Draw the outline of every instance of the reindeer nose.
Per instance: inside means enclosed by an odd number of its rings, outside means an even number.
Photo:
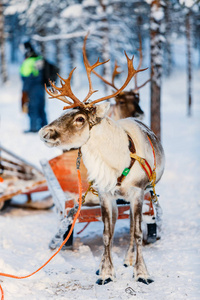
[[[46,140],[52,139],[54,140],[58,138],[59,136],[58,132],[53,128],[43,127],[45,128],[42,128],[39,132],[40,138]]]
[[[45,139],[49,139],[51,136],[50,131],[51,131],[53,130],[49,130],[48,132],[43,134],[43,138]]]
[[[46,129],[46,125],[45,127],[41,128],[39,132],[39,135],[41,139],[45,138],[45,137],[47,134],[48,133]]]

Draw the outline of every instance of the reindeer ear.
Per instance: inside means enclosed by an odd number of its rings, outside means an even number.
[[[108,102],[104,102],[98,105],[96,105],[96,116],[99,118],[103,119],[106,115],[107,114],[110,107],[110,103]]]

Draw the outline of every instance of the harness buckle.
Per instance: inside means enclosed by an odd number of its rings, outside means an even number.
[[[130,170],[129,168],[125,168],[122,173],[122,175],[127,176],[129,174]]]

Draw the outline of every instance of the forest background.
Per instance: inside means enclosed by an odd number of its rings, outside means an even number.
[[[59,74],[66,79],[70,71],[76,66],[83,67],[82,58],[82,49],[83,39],[87,32],[91,32],[87,48],[89,60],[93,63],[99,56],[101,61],[110,59],[111,63],[103,66],[100,72],[106,79],[110,79],[115,60],[119,64],[123,72],[119,77],[119,82],[123,82],[126,71],[126,60],[123,54],[124,49],[130,55],[135,54],[134,64],[137,66],[139,58],[139,44],[141,36],[143,55],[143,67],[149,68],[146,74],[140,75],[140,78],[146,77],[151,78],[150,89],[151,106],[149,114],[151,128],[161,138],[161,88],[163,78],[171,75],[176,68],[184,68],[187,75],[187,101],[186,106],[187,114],[191,116],[192,98],[192,71],[200,66],[200,5],[199,0],[131,0],[127,1],[121,0],[108,1],[104,0],[51,0],[0,0],[0,75],[2,84],[7,82],[10,76],[10,65],[22,63],[23,55],[20,49],[20,44],[27,40],[31,40],[37,51],[59,68]],[[80,74],[74,80],[73,85],[79,88]]]

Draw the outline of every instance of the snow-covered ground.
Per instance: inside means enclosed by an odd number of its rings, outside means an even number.
[[[78,236],[77,232],[83,228],[84,224],[76,224],[75,229],[74,250],[63,250],[41,271],[30,278],[20,280],[0,277],[0,281],[5,293],[5,300],[18,299],[22,300],[69,299],[90,300],[101,299],[116,299],[180,300],[184,299],[195,300],[200,299],[200,199],[199,195],[200,175],[200,103],[199,99],[200,91],[200,73],[195,70],[194,79],[194,99],[192,117],[186,117],[186,80],[184,72],[177,72],[169,79],[163,79],[162,118],[162,139],[166,155],[166,169],[163,177],[157,188],[157,192],[160,196],[160,202],[163,209],[163,225],[162,238],[154,244],[144,247],[144,257],[150,273],[155,281],[150,286],[135,282],[132,277],[133,267],[123,268],[123,261],[129,238],[129,220],[117,221],[113,247],[113,257],[117,280],[104,286],[95,285],[96,277],[95,272],[98,268],[103,248],[102,241],[102,234],[103,226],[101,222],[92,223]],[[0,214],[0,272],[8,273],[20,276],[27,275],[37,269],[52,255],[52,251],[48,249],[48,244],[57,228],[58,220],[54,208],[47,211],[40,211],[26,210],[10,207]],[[45,157],[49,159],[61,153],[58,149],[49,149],[40,141],[37,134],[23,135],[23,130],[28,129],[28,118],[20,112],[20,102],[21,84],[15,69],[12,76],[12,81],[5,86],[0,88],[0,141],[2,145],[31,162],[39,166],[39,160]],[[62,112],[62,102],[47,100],[47,112],[50,121]],[[149,106],[149,86],[144,88],[141,94],[141,105],[147,115],[145,120],[148,124]]]

